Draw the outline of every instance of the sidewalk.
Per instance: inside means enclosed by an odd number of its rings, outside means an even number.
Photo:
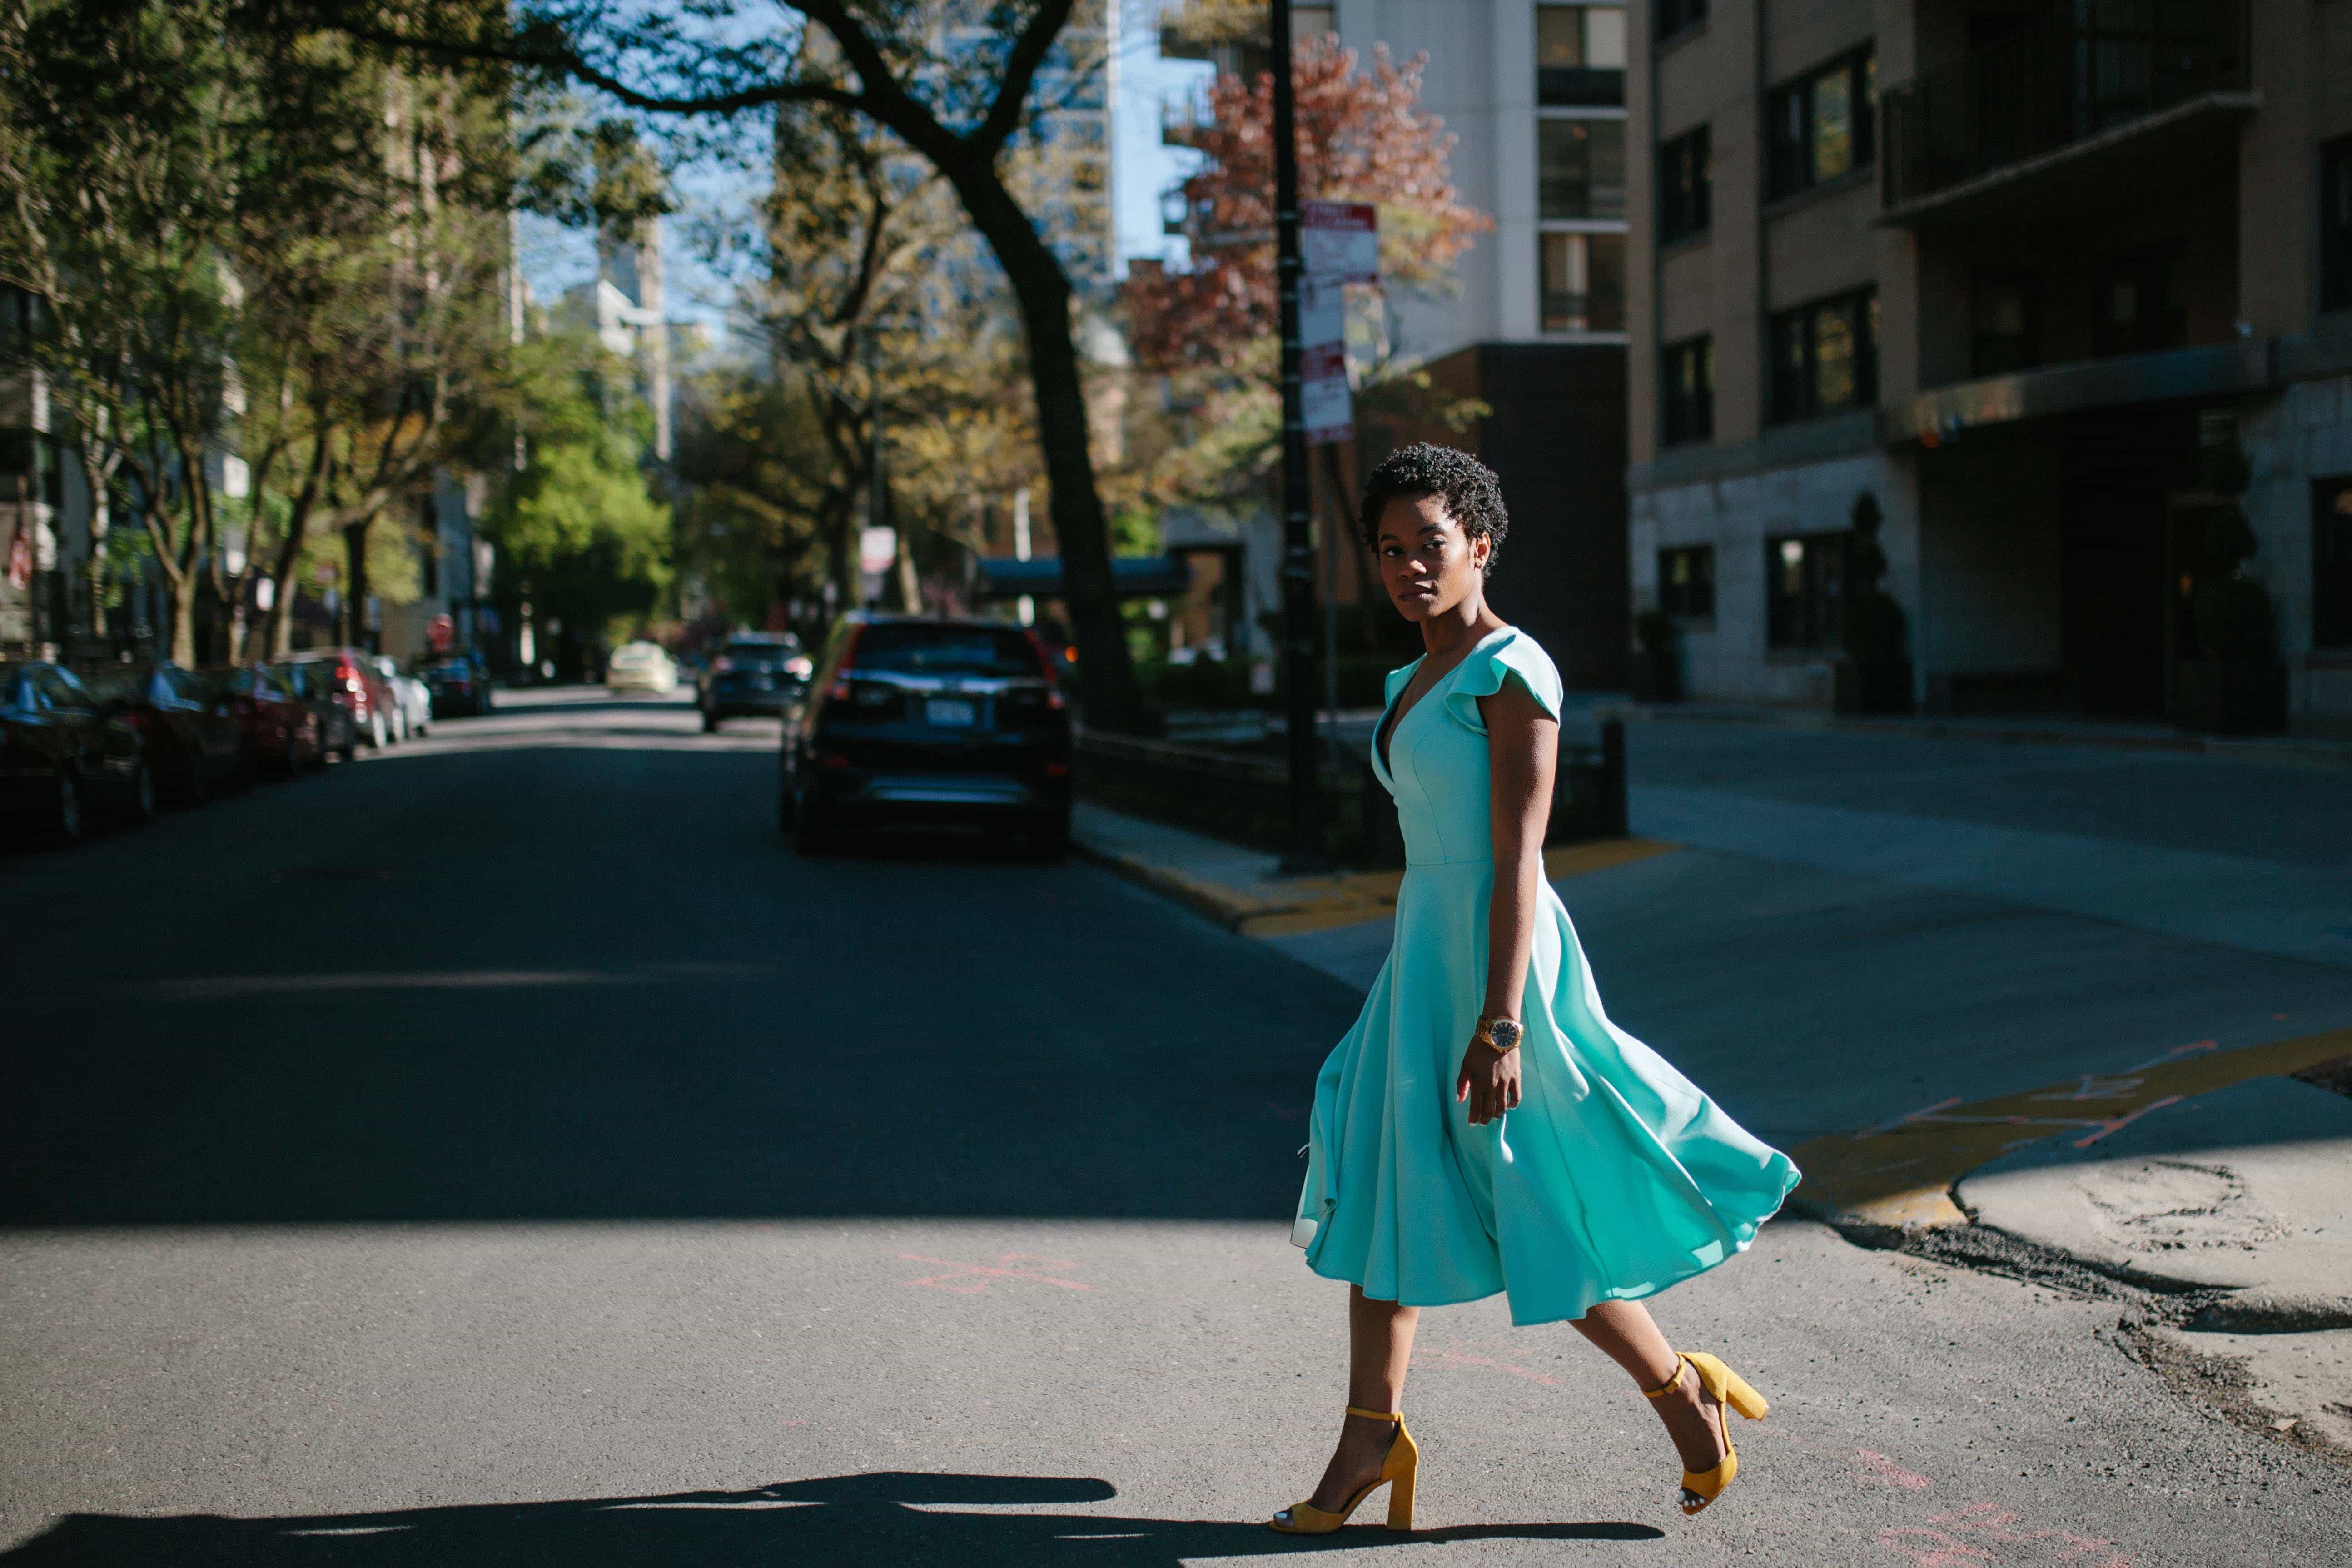
[[[1843,716],[1822,710],[1765,704],[1698,701],[1646,704],[1614,698],[1594,699],[1593,716],[1639,721],[1741,724],[2020,744],[2042,744],[2200,754],[2215,758],[2270,763],[2285,763],[2352,767],[2352,740],[2297,734],[2238,738],[2194,734],[2167,725],[2056,716],[1965,717],[1908,716]]]

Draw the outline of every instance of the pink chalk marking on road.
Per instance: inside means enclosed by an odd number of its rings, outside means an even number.
[[[2075,1563],[2077,1568],[2133,1568],[2128,1559],[2113,1550],[2114,1542],[2062,1530],[2015,1530],[2021,1517],[1994,1502],[1981,1502],[1931,1516],[1925,1526],[1885,1526],[1878,1535],[1880,1544],[1912,1560],[1916,1568],[1969,1568],[1976,1563]],[[2021,1555],[1995,1552],[1961,1537],[1965,1535],[2000,1544],[2043,1547]],[[2095,1554],[2103,1559],[2095,1563],[2082,1561]]]
[[[1921,1490],[1928,1489],[1931,1484],[1927,1478],[1905,1469],[1885,1456],[1867,1449],[1857,1451],[1863,1470],[1873,1477],[1906,1489]]]
[[[2168,1051],[2127,1069],[2128,1072],[2141,1072],[2149,1068],[2168,1064],[2187,1057],[2221,1049],[2217,1039],[2205,1039],[2173,1047]]]
[[[907,1280],[901,1283],[960,1294],[982,1294],[997,1279],[1021,1280],[1082,1291],[1090,1290],[1090,1285],[1034,1271],[1005,1267],[1016,1263],[1032,1263],[1056,1269],[1074,1269],[1078,1266],[1071,1262],[1016,1253],[1001,1254],[996,1265],[960,1264],[919,1255],[899,1254],[901,1259],[947,1266],[949,1272]]]
[[[2074,1146],[2079,1149],[2086,1148],[2119,1131],[2139,1118],[2150,1112],[2180,1102],[2183,1097],[2179,1095],[2168,1095],[2137,1109],[2120,1118],[2096,1125],[2096,1130],[2074,1142]]]
[[[1932,1117],[1936,1113],[1963,1102],[1958,1097],[1953,1097],[1885,1122],[1858,1131],[1850,1136],[1859,1141],[1898,1130],[1914,1122]]]
[[[2105,1077],[2096,1074],[2083,1074],[2075,1089],[2042,1094],[2032,1097],[2038,1101],[2078,1101],[2111,1100],[2119,1098],[2142,1085],[2145,1079],[2136,1076]]]
[[[1460,1341],[1456,1344],[1433,1352],[1423,1350],[1417,1352],[1413,1359],[1419,1361],[1433,1354],[1439,1363],[1500,1371],[1549,1387],[1561,1385],[1559,1379],[1535,1371],[1491,1358],[1468,1353],[1458,1348]]]

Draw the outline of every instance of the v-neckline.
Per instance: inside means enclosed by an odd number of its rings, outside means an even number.
[[[1385,710],[1374,737],[1374,755],[1381,769],[1392,781],[1394,774],[1391,755],[1392,742],[1404,720],[1422,706],[1460,670],[1486,642],[1513,628],[1507,624],[1478,638],[1454,665],[1407,706],[1398,710],[1393,703]],[[1407,669],[1415,671],[1429,657],[1425,651]],[[1409,674],[1405,688],[1400,689],[1399,701],[1412,684],[1412,676]]]

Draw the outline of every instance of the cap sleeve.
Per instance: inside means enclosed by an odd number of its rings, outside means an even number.
[[[1474,653],[1458,671],[1445,693],[1444,701],[1449,713],[1477,734],[1487,733],[1476,700],[1499,692],[1507,679],[1516,677],[1555,722],[1560,718],[1563,687],[1554,663],[1534,639],[1514,629]]]

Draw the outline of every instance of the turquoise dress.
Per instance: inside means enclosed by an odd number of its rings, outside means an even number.
[[[1492,633],[1397,722],[1384,760],[1375,732],[1373,767],[1394,798],[1407,850],[1391,949],[1357,1021],[1321,1068],[1313,1101],[1307,1173],[1293,1235],[1316,1273],[1360,1285],[1370,1298],[1433,1307],[1507,1293],[1513,1321],[1527,1324],[1580,1319],[1596,1301],[1645,1299],[1745,1249],[1801,1175],[1789,1158],[1747,1132],[1657,1054],[1610,1021],[1567,911],[1547,881],[1522,1005],[1522,1104],[1483,1126],[1471,1126],[1453,1087],[1486,992],[1488,906],[1493,884],[1488,742],[1476,700],[1516,679],[1557,719],[1562,686],[1551,660],[1530,637],[1507,626]],[[1420,661],[1388,677],[1391,708]]]

